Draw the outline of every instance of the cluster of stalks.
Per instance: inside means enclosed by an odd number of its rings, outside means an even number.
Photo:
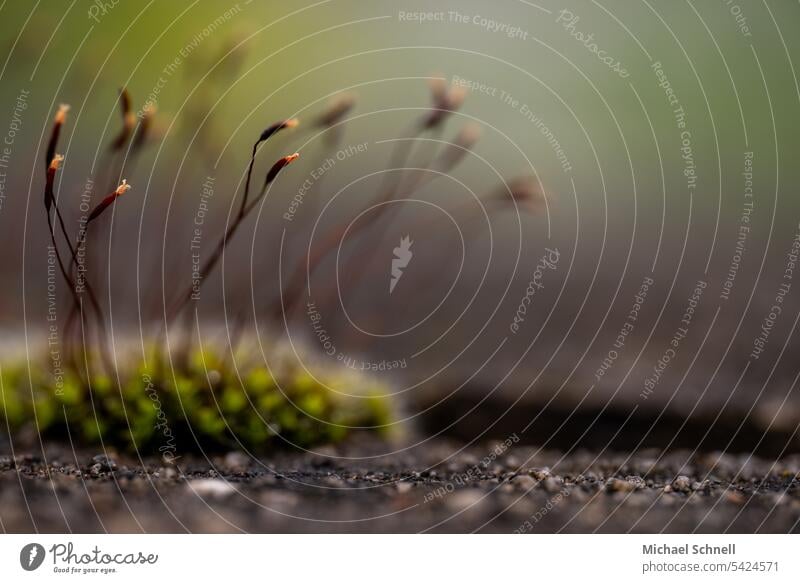
[[[122,122],[119,132],[111,141],[102,167],[107,175],[107,180],[119,183],[84,216],[78,220],[79,229],[77,235],[72,235],[67,227],[56,192],[56,174],[65,160],[57,151],[59,139],[70,106],[61,105],[55,117],[46,152],[46,178],[44,192],[44,203],[51,243],[54,248],[59,269],[68,287],[72,301],[64,332],[65,348],[69,363],[75,371],[85,370],[88,379],[91,375],[87,346],[96,346],[105,374],[111,374],[114,369],[110,358],[105,316],[90,276],[88,251],[94,247],[92,239],[95,230],[90,227],[132,186],[121,175],[124,167],[131,171],[152,129],[155,108],[151,103],[143,108],[143,114],[138,124],[128,89],[122,88],[119,98]],[[238,212],[200,268],[200,282],[204,281],[218,263],[228,243],[261,200],[282,169],[298,158],[298,153],[280,157],[269,169],[257,192],[251,197],[252,174],[259,148],[271,138],[283,130],[297,127],[298,119],[288,119],[272,124],[263,131],[253,145],[244,192]],[[177,296],[167,311],[166,323],[167,327],[190,301],[193,290],[191,286]],[[90,311],[84,311],[83,293],[89,298]]]
[[[87,379],[91,378],[90,346],[96,346],[99,359],[106,373],[110,374],[113,368],[109,351],[105,317],[91,277],[95,230],[94,224],[116,201],[131,188],[126,179],[120,177],[125,159],[133,166],[151,133],[155,107],[146,107],[138,124],[128,91],[123,88],[120,93],[122,124],[119,134],[113,139],[106,153],[102,166],[108,174],[107,194],[87,214],[80,216],[76,233],[72,235],[67,227],[56,190],[56,176],[64,161],[64,156],[57,152],[60,135],[68,116],[69,106],[61,104],[56,113],[45,154],[46,178],[44,192],[44,202],[51,245],[54,249],[59,269],[70,291],[71,303],[63,331],[65,359],[74,372]],[[84,295],[88,298],[88,310],[85,310]],[[125,149],[124,158],[120,163],[120,156]]]
[[[107,336],[102,308],[90,280],[86,277],[85,264],[79,251],[85,251],[85,245],[93,223],[122,195],[131,188],[125,179],[97,204],[87,216],[80,217],[79,232],[73,237],[70,233],[59,205],[59,198],[56,192],[56,175],[64,161],[64,156],[57,153],[59,138],[70,107],[62,104],[56,113],[45,156],[46,177],[44,192],[44,204],[51,244],[54,250],[59,269],[70,291],[72,301],[64,332],[66,357],[73,369],[77,371],[85,370],[78,360],[81,351],[75,349],[76,342],[74,338],[76,318],[81,322],[80,333],[80,345],[85,346],[96,342],[100,350],[100,357],[105,367],[110,370],[111,360],[108,354]],[[89,297],[89,313],[84,312],[83,292]]]
[[[92,241],[97,223],[131,187],[122,175],[133,170],[137,159],[152,132],[155,107],[148,104],[139,118],[134,114],[131,97],[125,88],[120,93],[121,128],[105,152],[104,168],[108,194],[96,203],[88,214],[79,218],[77,234],[69,230],[57,189],[57,175],[65,158],[57,152],[59,139],[69,108],[63,104],[56,114],[46,152],[44,202],[50,238],[60,272],[69,290],[71,303],[63,333],[65,360],[78,383],[91,386],[92,380],[113,378],[117,372],[111,355],[105,317],[90,274]],[[290,270],[285,285],[266,308],[276,325],[290,316],[303,297],[306,278],[311,277],[348,234],[354,238],[368,236],[369,231],[386,232],[393,219],[393,205],[383,204],[397,199],[400,192],[406,197],[455,168],[473,148],[480,134],[476,125],[466,125],[451,142],[440,140],[446,122],[463,103],[463,91],[438,80],[431,84],[433,105],[397,142],[378,195],[368,203],[375,208],[370,219],[349,226],[334,225],[311,245],[308,255]],[[298,119],[290,118],[272,124],[262,131],[252,145],[243,191],[230,221],[199,267],[197,281],[177,291],[168,301],[160,333],[155,345],[156,363],[155,380],[163,392],[167,383],[164,356],[168,348],[162,344],[170,327],[181,314],[187,317],[184,330],[189,331],[188,306],[197,290],[215,270],[231,241],[284,169],[298,159],[299,153],[281,156],[268,168],[262,180],[255,183],[257,155],[267,143],[277,135],[298,125]],[[341,95],[310,124],[310,128],[325,131],[325,146],[335,149],[341,139],[341,129],[355,104],[354,96]],[[512,200],[537,212],[543,198],[532,179],[525,177],[510,182],[502,189],[485,198],[485,204],[505,205]],[[355,266],[370,265],[377,252],[376,245],[364,249],[344,264],[346,285],[350,288],[357,285],[368,271]],[[361,425],[386,417],[374,408],[366,411],[359,409],[352,419]],[[315,392],[310,405],[336,419],[336,410],[329,407],[323,393]],[[171,370],[173,379],[191,368],[191,334],[186,333],[184,368]],[[207,411],[197,421],[217,431],[220,419]],[[295,379],[293,387],[301,395],[308,394],[308,381]],[[432,154],[422,152],[420,163],[411,164],[418,149],[432,146],[438,149]],[[182,388],[176,385],[175,393],[183,409],[181,390],[187,399],[189,380]],[[309,430],[304,435],[313,442],[313,436],[331,436],[330,431]],[[244,416],[242,426],[259,435],[251,418]],[[337,289],[334,284],[323,291],[325,299]],[[317,192],[321,187],[320,179],[312,186]],[[225,359],[219,359],[225,377]],[[433,220],[422,228],[435,228]],[[267,400],[276,398],[268,391]]]
[[[155,107],[147,106],[137,123],[127,89],[120,92],[122,124],[103,157],[104,180],[120,182],[73,223],[59,195],[57,176],[65,157],[56,151],[69,109],[65,104],[57,110],[47,148],[44,202],[50,240],[60,272],[70,293],[69,313],[61,335],[66,371],[51,379],[37,367],[30,374],[30,393],[18,389],[24,375],[20,366],[4,366],[0,380],[0,416],[13,431],[18,431],[33,419],[40,435],[74,439],[82,443],[104,443],[121,448],[167,451],[173,458],[177,447],[243,447],[259,449],[280,441],[306,446],[339,440],[355,426],[379,431],[391,420],[383,389],[368,381],[332,371],[323,373],[324,383],[290,362],[278,365],[277,371],[239,362],[235,369],[212,347],[194,350],[187,346],[185,358],[167,374],[160,339],[154,348],[155,369],[137,358],[111,356],[106,318],[88,267],[95,266],[88,252],[99,221],[131,187],[121,174],[132,169],[152,129]],[[261,147],[277,133],[297,126],[297,119],[287,119],[265,128],[253,145],[245,188],[238,211],[200,268],[201,282],[214,270],[233,236],[263,198],[282,170],[298,158],[298,153],[279,157],[256,187],[254,178],[257,155]],[[183,311],[191,297],[192,289],[177,293],[167,313],[167,325]],[[346,397],[356,384],[360,398]],[[70,231],[69,224],[78,224],[77,233]]]
[[[473,148],[479,136],[479,128],[473,124],[466,125],[450,143],[438,139],[447,120],[464,103],[463,87],[449,87],[441,78],[431,82],[432,106],[396,143],[379,196],[370,202],[377,210],[371,214],[371,221],[362,221],[348,228],[343,225],[333,227],[311,246],[308,256],[291,271],[284,288],[269,310],[277,322],[301,300],[307,275],[312,275],[331,252],[339,246],[346,232],[354,238],[371,229],[382,232],[389,226],[393,207],[384,203],[394,200],[400,190],[407,196],[455,168]],[[56,115],[46,156],[47,176],[44,201],[52,244],[55,248],[60,270],[69,288],[73,300],[65,332],[68,339],[74,331],[76,318],[82,323],[81,341],[85,347],[94,337],[107,373],[111,372],[104,317],[86,265],[79,264],[79,246],[91,249],[92,224],[130,187],[121,175],[123,167],[132,168],[151,130],[155,108],[150,104],[143,109],[144,114],[138,124],[129,92],[122,88],[119,99],[122,122],[119,132],[111,142],[104,167],[110,173],[109,182],[118,183],[79,224],[85,225],[77,237],[70,236],[55,194],[55,176],[64,158],[56,152],[59,136],[69,108],[63,105]],[[201,287],[218,264],[228,245],[247,218],[258,205],[282,170],[298,158],[298,153],[280,157],[270,167],[257,191],[253,194],[253,175],[258,151],[274,136],[299,124],[295,117],[271,124],[258,136],[251,149],[244,189],[237,211],[199,269],[197,281]],[[338,97],[314,122],[311,127],[327,131],[329,147],[335,146],[341,138],[341,127],[355,104],[354,96],[348,94]],[[511,182],[504,188],[486,199],[490,203],[506,203],[512,199],[536,211],[543,198],[531,179],[526,177]],[[191,284],[179,291],[167,305],[162,335],[187,306],[197,288]],[[370,264],[377,251],[374,245],[345,266],[348,287],[356,286],[368,271],[354,266]],[[424,155],[420,164],[406,168],[420,139],[426,133],[432,137],[424,142],[442,145],[436,155]],[[81,290],[86,292],[91,310],[86,318]],[[70,350],[73,364],[78,366],[77,357],[82,351]]]
[[[442,78],[436,78],[431,81],[432,106],[420,119],[413,122],[403,136],[397,140],[378,196],[371,200],[364,208],[373,207],[369,220],[335,226],[320,235],[319,239],[311,244],[307,256],[290,271],[286,284],[269,311],[276,321],[289,320],[302,302],[307,282],[325,261],[343,242],[345,234],[352,240],[369,237],[369,233],[387,233],[398,205],[385,204],[397,199],[400,192],[405,199],[425,186],[454,170],[472,150],[480,136],[480,127],[473,123],[466,124],[450,142],[439,139],[447,121],[461,106],[465,95],[463,87],[448,86]],[[507,207],[511,201],[524,211],[537,214],[543,209],[544,197],[534,176],[522,176],[509,181],[482,199],[487,210]],[[367,245],[343,264],[342,295],[354,288],[370,272],[368,268],[386,247],[384,238],[377,244]],[[323,301],[331,301],[339,291],[335,281],[322,289]],[[417,150],[432,145],[438,150],[433,153],[423,151],[418,162],[411,162]],[[474,203],[466,199],[451,215],[470,210]],[[420,231],[435,228],[438,217],[418,225]],[[322,116],[323,124],[338,125],[342,119],[334,114],[330,118]],[[385,270],[385,262],[381,262],[378,267]],[[341,105],[332,111],[342,110]]]
[[[390,158],[390,170],[386,173],[379,196],[368,203],[376,208],[369,221],[363,221],[350,226],[336,225],[323,234],[310,248],[308,256],[294,266],[278,296],[266,307],[272,321],[278,326],[301,303],[307,276],[311,277],[330,254],[337,249],[346,232],[351,238],[366,237],[369,230],[384,232],[393,219],[392,205],[384,204],[396,199],[400,191],[407,197],[439,177],[449,173],[464,160],[479,139],[480,131],[475,124],[466,124],[450,143],[439,139],[450,116],[459,109],[464,99],[464,89],[457,86],[448,86],[442,78],[431,81],[432,106],[399,139]],[[257,191],[253,185],[253,176],[258,153],[269,141],[280,133],[298,126],[299,122],[295,117],[273,123],[264,129],[252,145],[242,194],[231,220],[198,269],[195,283],[178,290],[166,306],[165,317],[157,345],[161,345],[170,327],[182,313],[188,318],[182,328],[188,331],[190,314],[186,308],[220,262],[228,246],[246,220],[258,206],[281,171],[299,157],[299,152],[280,157],[270,166]],[[338,146],[347,116],[355,105],[355,96],[343,93],[309,124],[312,129],[324,132],[326,146],[332,149]],[[505,206],[511,201],[538,213],[543,198],[532,177],[523,177],[508,182],[503,188],[485,197],[485,205]],[[379,246],[370,246],[345,264],[346,281],[349,289],[358,284],[368,271],[357,267],[370,264],[377,254]],[[419,142],[440,146],[435,155],[423,154],[422,161],[407,168]],[[191,334],[184,334],[185,343],[177,353],[177,361],[191,352]],[[326,298],[336,292],[336,286],[328,286],[323,293]],[[321,179],[314,182],[312,189],[320,190]],[[427,223],[423,228],[434,228],[436,219]],[[469,207],[472,203],[466,200],[463,207]],[[431,138],[420,140],[426,133]]]

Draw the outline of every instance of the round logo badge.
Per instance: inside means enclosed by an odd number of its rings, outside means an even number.
[[[45,550],[43,546],[37,543],[29,543],[23,547],[20,553],[20,563],[23,569],[27,571],[32,571],[41,566],[45,558]]]

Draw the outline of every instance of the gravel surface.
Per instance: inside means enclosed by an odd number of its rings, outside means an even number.
[[[568,455],[515,445],[503,451],[503,443],[466,448],[451,441],[428,441],[424,446],[377,458],[385,444],[357,444],[319,450],[320,455],[284,453],[256,460],[237,452],[206,457],[182,457],[175,466],[165,466],[156,459],[145,460],[94,451],[73,451],[52,444],[34,452],[0,452],[0,527],[6,532],[103,532],[473,532],[796,532],[800,531],[800,455],[772,461],[741,454],[642,451],[635,454],[578,452]]]

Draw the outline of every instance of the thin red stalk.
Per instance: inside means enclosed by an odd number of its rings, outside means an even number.
[[[61,129],[65,121],[67,112],[69,111],[69,105],[61,104],[56,114],[51,134],[46,151],[45,158],[45,166],[48,172],[52,161],[55,157],[55,152],[59,138]]]
[[[273,136],[284,129],[296,127],[300,122],[295,118],[291,118],[274,123],[263,131],[258,140],[254,143],[250,159],[246,178],[245,189],[239,212],[239,217],[244,215],[248,200],[252,173],[258,148],[263,143],[267,141]]]
[[[463,88],[452,87],[448,90],[441,82],[431,84],[434,103],[433,109],[411,128],[406,139],[397,142],[390,158],[390,169],[404,168],[408,160],[415,142],[411,139],[425,131],[439,128],[450,114],[461,106],[465,94]],[[389,186],[389,176],[394,173],[387,173],[381,188],[386,193],[373,205],[381,205],[376,212],[372,222],[363,222],[359,228],[351,228],[349,232],[355,234],[370,225],[386,211],[389,205],[381,204],[393,200],[402,178],[402,171],[399,179]],[[316,252],[311,254],[307,262],[309,278],[325,257],[338,243],[344,233],[344,229],[340,227],[334,231],[323,241],[323,245]],[[302,291],[306,268],[302,263],[295,270],[289,280],[286,296],[288,297],[285,311],[289,312],[299,299]],[[279,295],[273,311],[276,318],[283,310],[283,291],[279,289]]]

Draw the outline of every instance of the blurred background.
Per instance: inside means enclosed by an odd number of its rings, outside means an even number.
[[[83,196],[96,203],[125,177],[132,187],[99,222],[88,245],[89,273],[110,319],[115,349],[159,334],[176,293],[192,283],[196,254],[205,258],[238,209],[254,140],[273,122],[297,116],[300,126],[280,133],[259,150],[252,180],[259,186],[272,162],[297,150],[301,157],[282,172],[227,248],[223,260],[192,305],[194,333],[224,342],[238,325],[246,338],[280,339],[389,382],[411,425],[470,439],[517,434],[563,446],[703,446],[782,453],[798,450],[797,339],[800,205],[797,201],[800,93],[794,64],[800,52],[793,26],[800,16],[798,3],[672,2],[388,2],[147,2],[4,2],[0,7],[2,164],[0,168],[0,323],[6,356],[43,348],[49,324],[47,222],[42,207],[45,147],[59,103],[71,105],[58,150],[66,156],[57,178],[58,199],[71,230],[76,229]],[[134,115],[155,111],[146,141],[139,149],[109,149],[122,127],[120,88],[129,91]],[[431,89],[447,83],[464,101],[432,130],[419,130],[431,107]],[[452,168],[437,165],[460,135],[481,136]],[[338,243],[307,276],[303,265],[328,233],[339,233]],[[353,97],[356,103],[334,127],[316,123],[329,107]],[[392,272],[405,236],[413,242],[399,278]],[[70,295],[58,280],[56,308],[65,314]],[[535,188],[514,199],[519,178]],[[387,188],[395,192],[390,202],[376,206]]]

